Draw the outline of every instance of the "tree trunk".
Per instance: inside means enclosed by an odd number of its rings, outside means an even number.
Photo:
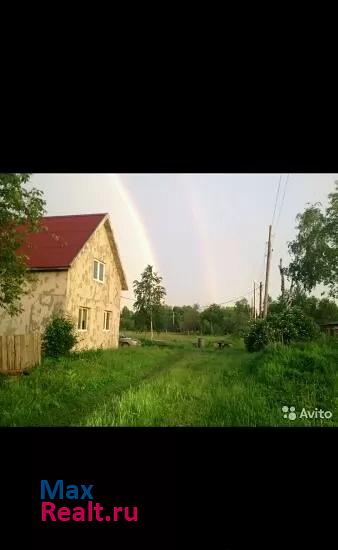
[[[153,326],[152,313],[150,319],[151,336],[151,340],[153,340]]]

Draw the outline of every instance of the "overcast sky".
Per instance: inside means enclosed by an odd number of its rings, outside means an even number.
[[[33,174],[32,185],[44,191],[48,215],[76,214],[105,212],[109,213],[130,290],[121,294],[125,297],[133,297],[132,284],[148,263],[156,266],[167,290],[167,303],[171,305],[220,303],[245,295],[250,302],[253,280],[264,282],[264,258],[269,225],[272,221],[280,174]],[[295,237],[296,213],[303,211],[307,204],[319,201],[326,206],[328,193],[332,191],[338,174],[290,174],[286,186],[287,174],[282,176],[273,225],[273,247],[270,294],[275,297],[280,293],[279,258],[283,258],[284,266],[288,263],[287,242]],[[131,307],[133,303],[125,298],[122,302]]]

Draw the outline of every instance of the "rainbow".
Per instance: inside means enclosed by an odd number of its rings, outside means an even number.
[[[216,288],[214,259],[211,253],[210,246],[208,239],[208,225],[205,220],[205,216],[201,206],[203,200],[198,200],[197,186],[190,182],[187,186],[187,191],[191,212],[194,222],[194,226],[197,234],[203,266],[204,276],[204,282],[207,298],[208,296],[209,303],[215,303],[217,295]]]
[[[147,258],[147,262],[156,267],[157,263],[154,252],[152,248],[151,242],[147,234],[147,231],[144,223],[140,215],[130,194],[124,185],[121,179],[118,175],[114,175],[114,180],[115,186],[122,200],[126,207],[128,213],[133,222],[136,227],[139,241],[139,245],[145,258]]]
[[[132,287],[132,280],[139,277],[144,268],[149,264],[158,270],[158,263],[149,237],[147,233],[146,227],[131,195],[124,184],[121,177],[116,174],[111,175],[115,193],[116,191],[122,208],[124,221],[123,225],[132,226],[132,231],[135,236],[135,242],[126,251],[122,256],[129,256],[129,262],[125,261],[130,268],[126,270],[131,275],[128,281],[129,291],[123,296],[130,299],[134,297]],[[131,302],[123,300],[121,305],[131,305]]]
[[[184,187],[187,192],[187,199],[199,244],[199,248],[202,260],[204,285],[206,290],[206,294],[210,302],[215,301],[217,296],[216,289],[214,258],[213,259],[208,241],[208,229],[201,205],[203,201],[199,200],[196,187],[193,182]],[[117,191],[128,217],[128,223],[131,223],[137,236],[138,248],[141,254],[143,263],[141,270],[148,264],[153,265],[157,271],[159,267],[152,245],[152,244],[147,232],[146,226],[130,192],[129,192],[120,175],[112,175],[115,190]]]

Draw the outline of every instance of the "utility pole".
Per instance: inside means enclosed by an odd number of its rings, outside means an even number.
[[[263,316],[262,315],[262,296],[263,284],[264,283],[260,282],[259,287],[259,317]]]
[[[269,227],[268,248],[267,254],[266,273],[265,284],[264,305],[263,318],[266,318],[267,314],[268,306],[268,295],[269,275],[270,271],[271,253],[271,233],[272,227],[270,224]]]
[[[175,326],[175,314],[174,309],[173,307],[172,314],[172,316],[173,330]]]
[[[256,293],[255,295],[256,288],[256,284],[254,280],[253,285],[253,318],[256,319]]]

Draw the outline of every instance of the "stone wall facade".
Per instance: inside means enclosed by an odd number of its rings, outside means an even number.
[[[95,348],[101,347],[106,348],[117,347],[118,343],[120,315],[121,284],[106,230],[103,223],[87,242],[75,260],[73,265],[69,272],[66,305],[66,310],[77,324],[80,307],[88,308],[89,321],[87,330],[78,332],[80,341],[76,349]],[[94,259],[105,264],[104,283],[94,280]],[[111,311],[111,326],[109,331],[104,330],[104,311]]]
[[[53,312],[65,309],[67,288],[68,275],[68,271],[43,271],[33,273],[33,281],[26,286],[28,293],[22,297],[21,303],[23,308],[22,314],[12,317],[5,313],[0,313],[0,335],[28,334],[37,331],[41,332],[48,321]]]

